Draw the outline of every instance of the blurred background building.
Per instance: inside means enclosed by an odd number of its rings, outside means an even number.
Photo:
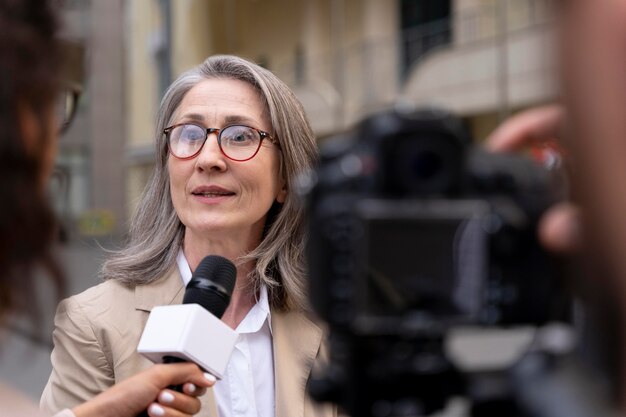
[[[477,138],[483,138],[501,118],[518,109],[550,100],[555,94],[551,78],[552,67],[549,0],[163,0],[137,0],[127,3],[126,86],[127,145],[126,149],[128,202],[134,201],[144,185],[150,170],[154,139],[154,121],[159,99],[166,85],[186,69],[198,64],[209,55],[226,53],[240,55],[263,65],[289,84],[303,103],[316,134],[322,139],[347,128],[369,113],[399,103],[405,105],[434,105],[453,110],[467,120]]]
[[[124,1],[92,2],[88,0],[70,0],[64,2],[63,24],[64,30],[63,37],[80,42],[84,47],[84,78],[83,88],[74,122],[60,142],[55,181],[54,196],[57,209],[63,220],[68,233],[72,236],[103,236],[118,235],[123,232],[126,204],[124,189],[125,173],[122,161],[125,145],[125,124],[127,119],[124,104],[125,79],[124,74],[125,51],[124,40]]]
[[[111,0],[104,2],[73,0],[65,2],[66,36],[83,41],[87,50],[85,61],[87,76],[76,122],[63,140],[58,165],[61,181],[56,197],[59,210],[72,236],[119,237],[126,231],[128,217],[152,170],[155,118],[161,96],[171,81],[212,54],[236,54],[261,64],[289,83],[303,103],[320,141],[349,127],[369,113],[394,105],[427,105],[448,108],[465,118],[479,141],[505,116],[524,107],[552,100],[556,93],[551,78],[553,67],[551,49],[550,0]]]
[[[412,106],[433,105],[451,109],[465,119],[479,142],[503,117],[522,108],[552,100],[557,94],[552,78],[554,57],[552,53],[550,0],[106,0],[64,0],[65,37],[80,41],[85,47],[85,83],[74,124],[61,141],[56,178],[52,194],[69,238],[60,253],[70,279],[69,293],[76,293],[97,282],[96,274],[104,255],[101,246],[118,243],[128,227],[128,218],[153,168],[155,118],[161,95],[172,80],[211,54],[237,54],[265,66],[289,84],[302,101],[320,141],[348,128],[367,114],[394,105]],[[5,344],[0,360],[0,376],[37,399],[50,371],[48,344],[37,346],[20,337]],[[51,332],[51,317],[47,317],[41,329],[46,338]]]

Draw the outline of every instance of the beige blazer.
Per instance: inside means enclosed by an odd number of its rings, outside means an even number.
[[[131,289],[115,281],[107,281],[84,292],[61,302],[57,310],[53,337],[55,347],[51,355],[53,369],[41,399],[41,408],[52,413],[72,407],[93,397],[107,388],[151,365],[149,361],[136,353],[136,348],[150,311],[155,306],[182,303],[184,288],[177,268],[173,268],[167,276],[153,283]],[[325,417],[336,416],[336,409],[328,405],[319,406],[307,397],[305,388],[312,366],[321,353],[323,331],[302,313],[272,311],[272,324],[275,378],[275,395],[276,417]],[[218,417],[213,391],[209,390],[202,398],[202,411],[197,415],[203,417]]]

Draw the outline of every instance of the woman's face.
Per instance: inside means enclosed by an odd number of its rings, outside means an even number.
[[[274,201],[284,202],[286,195],[284,182],[279,173],[280,156],[278,148],[266,139],[255,157],[245,162],[232,161],[222,154],[218,145],[216,133],[211,133],[197,157],[186,160],[178,159],[170,154],[167,163],[171,187],[171,198],[178,217],[186,227],[186,240],[196,238],[203,239],[208,236],[217,237],[216,232],[225,233],[229,236],[260,241],[267,213]],[[190,122],[208,128],[221,128],[234,123],[241,123],[268,132],[272,130],[259,96],[249,84],[239,80],[229,79],[207,79],[196,85],[186,94],[176,112],[172,124]]]
[[[44,119],[40,120],[33,109],[24,105],[20,105],[19,110],[19,126],[22,138],[23,138],[26,152],[37,160],[39,171],[39,183],[40,191],[44,191],[54,167],[58,141],[56,128],[57,124],[55,115],[52,104],[44,111]]]

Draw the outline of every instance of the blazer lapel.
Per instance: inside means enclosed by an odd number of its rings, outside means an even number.
[[[175,266],[161,279],[149,284],[135,287],[135,309],[150,312],[154,306],[181,304],[183,300],[184,292],[183,282],[177,267]],[[202,403],[202,410],[196,415],[200,417],[218,417],[217,407],[213,390],[209,389],[205,395],[200,398]]]
[[[163,305],[178,304],[182,303],[184,293],[183,288],[183,282],[177,267],[173,267],[164,277],[156,281],[146,285],[139,285],[135,287],[135,309],[146,311],[151,311],[153,307]]]
[[[323,334],[322,330],[300,312],[286,312],[272,311],[272,325],[275,375],[276,417],[304,417],[305,391],[307,382],[314,362],[320,348]]]

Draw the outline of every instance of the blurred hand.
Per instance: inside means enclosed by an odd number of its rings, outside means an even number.
[[[533,108],[519,113],[508,119],[498,126],[486,140],[485,144],[488,150],[496,152],[508,152],[519,151],[523,149],[549,142],[559,141],[564,120],[565,112],[562,106],[554,104]]]
[[[183,417],[195,415],[200,409],[200,400],[197,398],[206,392],[206,388],[211,386],[215,383],[215,379],[212,375],[204,373],[193,363],[179,363],[177,364],[164,364],[156,365],[115,385],[92,399],[74,408],[73,411],[76,417],[134,417],[147,409],[150,417]],[[184,393],[175,392],[165,387],[182,384]]]
[[[531,109],[518,113],[501,124],[486,140],[485,144],[488,150],[496,152],[509,152],[518,151],[548,143],[558,143],[563,129],[565,114],[564,108],[559,105],[548,105]],[[580,249],[582,245],[580,210],[571,203],[565,202],[556,205],[548,210],[540,221],[538,233],[541,242],[547,249],[560,254],[570,254]]]

